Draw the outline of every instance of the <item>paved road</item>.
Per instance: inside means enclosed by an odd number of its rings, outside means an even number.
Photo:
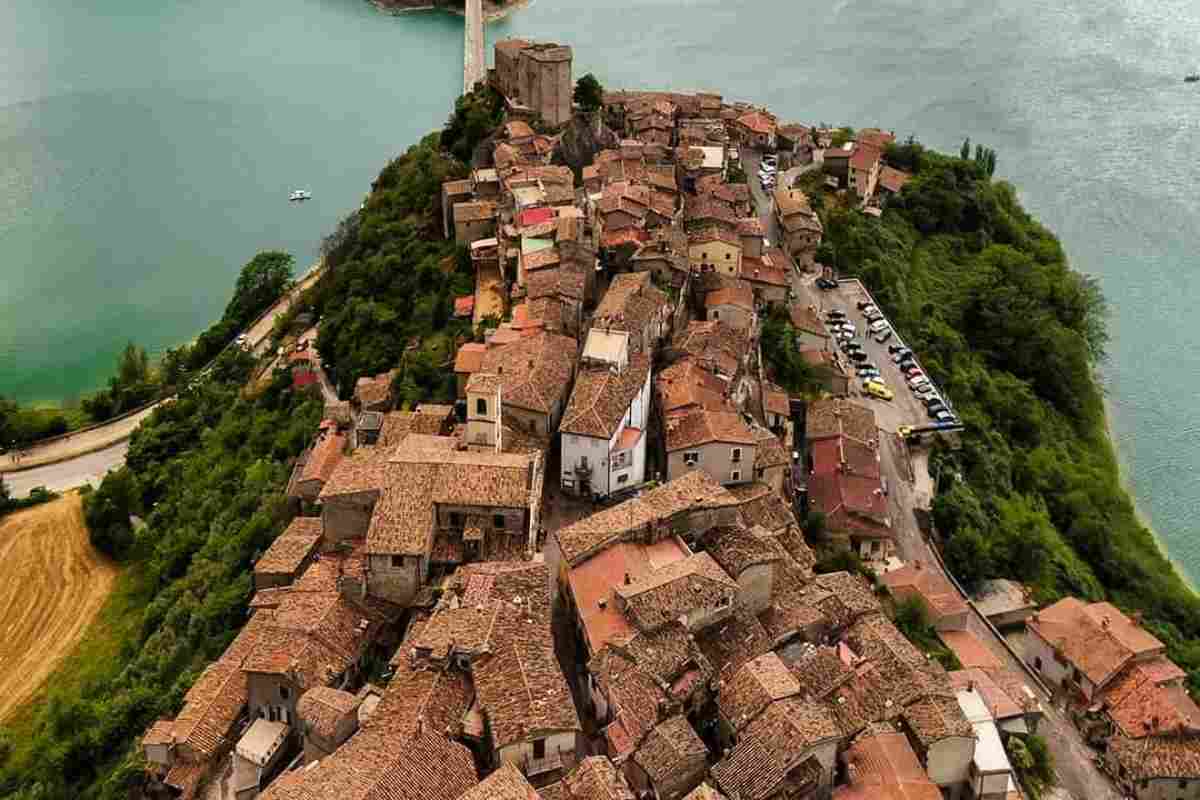
[[[486,61],[484,35],[484,20],[482,8],[482,0],[466,0],[465,8],[464,57],[464,75],[463,90],[464,94],[470,92],[476,84],[486,79]]]
[[[128,440],[122,440],[103,449],[64,461],[4,475],[3,479],[14,497],[25,497],[33,488],[41,486],[53,491],[62,491],[86,484],[97,486],[108,471],[123,465],[128,446]]]
[[[123,462],[128,439],[136,428],[160,404],[155,404],[129,417],[60,438],[42,445],[28,449],[17,463],[8,455],[0,456],[0,471],[14,496],[24,496],[32,488],[43,485],[55,491],[98,482],[109,469]],[[319,264],[303,276],[294,289],[258,320],[246,333],[255,355],[260,356],[265,352],[276,318],[287,311],[295,298],[319,279],[321,271]],[[169,402],[172,398],[167,398],[160,402]]]

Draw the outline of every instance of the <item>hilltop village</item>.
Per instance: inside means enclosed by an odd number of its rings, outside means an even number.
[[[797,182],[810,173],[865,214],[878,215],[912,177],[886,162],[894,134],[782,123],[768,111],[710,94],[607,92],[595,117],[618,134],[579,168],[553,163],[562,127],[577,118],[570,47],[505,39],[497,44],[488,84],[505,99],[505,119],[466,178],[442,185],[442,232],[468,250],[477,285],[453,306],[486,333],[454,354],[459,403],[396,410],[391,372],[359,380],[350,402],[329,401],[318,435],[296,466],[287,490],[296,517],[255,564],[251,616],[233,643],[196,681],[175,718],[155,721],[140,741],[152,796],[287,800],[579,800],[1013,799],[1024,796],[1011,743],[1041,730],[1057,754],[1097,749],[1121,792],[1141,798],[1200,797],[1200,713],[1159,641],[1112,605],[1066,599],[1039,611],[1018,585],[992,580],[985,595],[965,598],[923,535],[934,486],[925,467],[931,438],[951,438],[960,426],[949,398],[930,381],[860,282],[833,277],[818,261],[822,222]],[[783,320],[821,388],[795,397],[774,382],[760,339],[770,320]],[[923,615],[919,642],[900,632],[896,609],[915,603]],[[311,348],[288,357],[298,379],[321,370]],[[1060,771],[1099,776],[1092,763],[1059,757]]]

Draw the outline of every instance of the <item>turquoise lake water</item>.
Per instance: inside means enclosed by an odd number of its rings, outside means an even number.
[[[24,400],[69,399],[102,383],[126,339],[157,349],[189,339],[220,313],[239,267],[259,249],[286,248],[303,268],[313,261],[320,237],[357,204],[384,161],[442,122],[461,83],[462,22],[442,13],[383,16],[361,0],[270,0],[167,4],[122,0],[92,10],[59,0],[9,0],[0,7],[0,392]],[[1017,0],[1001,5],[950,0],[758,0],[754,3],[648,0],[539,0],[488,33],[561,39],[574,45],[576,75],[593,70],[608,86],[704,89],[767,104],[789,120],[883,126],[954,151],[965,135],[999,151],[999,174],[1017,183],[1026,206],[1060,235],[1077,269],[1099,276],[1112,307],[1110,359],[1103,369],[1116,441],[1141,508],[1188,574],[1200,578],[1200,544],[1192,534],[1200,493],[1200,327],[1189,318],[1200,298],[1200,271],[1193,266],[1200,199],[1200,86],[1183,84],[1182,74],[1200,68],[1200,4],[1178,0]],[[299,208],[285,202],[291,188],[310,188],[316,198]]]

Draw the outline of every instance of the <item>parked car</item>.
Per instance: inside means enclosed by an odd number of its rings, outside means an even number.
[[[857,372],[861,375],[866,372],[873,372],[877,374],[879,373],[878,367],[873,362],[863,362],[857,366]]]
[[[841,330],[850,332],[852,334],[856,334],[857,330],[853,323],[847,321],[843,321],[836,326]]]
[[[909,351],[907,347],[900,341],[888,346],[888,350],[889,354],[894,355],[903,351]]]
[[[828,290],[837,288],[837,282],[824,277],[821,277],[816,280],[816,285],[819,289]]]
[[[911,388],[915,390],[923,386],[929,385],[929,380],[923,373],[907,378],[907,382]]]
[[[834,308],[826,311],[826,317],[829,318],[845,319],[847,315],[845,311],[840,309]]]
[[[915,365],[911,365],[901,369],[902,374],[903,374],[907,377],[911,377],[916,375],[923,374],[920,369],[920,368]]]
[[[877,381],[872,381],[866,387],[866,391],[871,395],[878,398],[889,401],[894,399],[894,392],[885,385]]]
[[[927,410],[930,415],[933,416],[942,411],[948,411],[947,407],[940,401],[936,401],[931,403],[927,406]]]
[[[883,321],[885,321],[885,317],[879,312],[873,312],[875,313],[866,314],[865,318],[868,323],[873,323]]]
[[[855,305],[859,310],[865,312],[869,308],[873,308],[874,306],[872,302],[868,301],[860,301]]]
[[[892,335],[892,330],[889,328],[882,331],[874,337],[876,342],[882,344],[888,340]]]
[[[900,364],[905,359],[910,359],[911,361],[912,355],[911,350],[905,348],[900,351],[893,354],[892,359],[893,363]]]
[[[851,339],[840,343],[844,352],[853,352],[862,351],[862,346]]]
[[[850,359],[856,362],[860,363],[866,361],[869,357],[865,352],[859,351],[855,351],[848,354]]]
[[[951,413],[947,411],[939,411],[935,417],[936,421],[940,423],[951,423],[956,422],[955,416]]]
[[[880,320],[871,323],[866,329],[872,334],[879,334],[885,329],[889,329],[890,327],[886,321]]]
[[[860,310],[864,316],[878,315],[880,313],[877,307],[873,305],[869,305],[864,308],[861,308]]]

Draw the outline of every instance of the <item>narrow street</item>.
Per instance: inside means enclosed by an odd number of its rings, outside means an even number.
[[[1045,714],[1037,733],[1044,738],[1054,758],[1059,780],[1059,800],[1121,800],[1122,796],[1105,774],[1094,765],[1095,752],[1085,744],[1080,733],[1060,710],[1053,707],[1037,683],[1028,678],[1025,666],[1005,646],[968,598],[972,613],[968,619],[968,630],[980,640],[1005,668],[1023,677],[1026,685],[1037,697]],[[906,562],[919,560],[924,564],[942,566],[917,523],[913,509],[928,505],[934,487],[928,472],[928,450],[916,449],[910,453],[899,436],[880,429],[881,469],[889,484],[889,506],[899,556]]]

